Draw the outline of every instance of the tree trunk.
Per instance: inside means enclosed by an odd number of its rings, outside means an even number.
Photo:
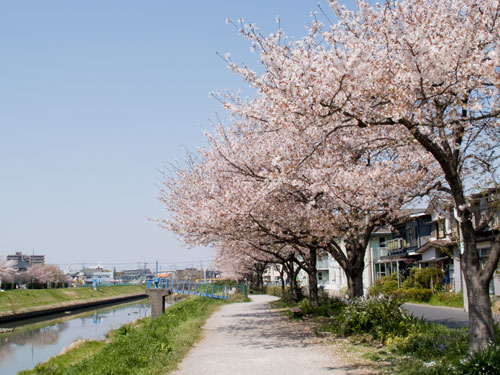
[[[351,272],[346,273],[347,280],[348,286],[348,294],[349,298],[355,298],[363,296],[363,275],[364,261],[360,270],[358,265],[357,270],[351,270]]]
[[[286,265],[288,277],[289,283],[289,293],[291,301],[296,302],[298,302],[300,293],[299,294],[298,285],[296,279],[298,272],[298,270],[296,270],[295,265],[293,261],[289,262]]]
[[[285,284],[284,273],[284,267],[282,266],[279,273],[280,273],[281,287],[281,297],[284,298],[286,294]]]
[[[290,289],[289,294],[290,292],[290,297],[291,301],[296,302],[300,301],[299,300],[299,297],[298,288],[296,280],[296,275],[294,275],[290,277]]]
[[[310,249],[310,253],[307,261],[308,271],[307,269],[308,276],[309,296],[310,302],[312,306],[319,306],[318,288],[317,281],[317,275],[316,277],[317,271],[316,265],[317,257],[316,259],[317,254],[317,250],[314,248]]]
[[[348,285],[348,294],[349,298],[363,297],[363,284],[364,258],[368,241],[354,237],[346,239],[345,243],[348,263],[346,274]]]
[[[491,305],[489,294],[489,282],[491,278],[484,278],[480,277],[481,269],[479,256],[476,245],[474,231],[471,221],[468,220],[461,223],[462,238],[464,246],[464,252],[461,262],[461,268],[464,275],[467,291],[469,314],[469,326],[470,350],[474,352],[480,349],[484,349],[494,340],[493,321]]]
[[[263,275],[265,271],[267,264],[257,264],[255,267],[255,289],[259,291],[263,291],[264,290],[264,286]]]

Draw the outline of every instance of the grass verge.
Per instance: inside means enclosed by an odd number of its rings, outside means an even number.
[[[151,375],[165,374],[175,369],[193,345],[200,339],[202,332],[202,327],[206,320],[214,311],[227,302],[203,297],[189,297],[167,308],[162,316],[154,320],[146,318],[137,321],[110,332],[107,342],[86,341],[62,354],[36,366],[33,370],[22,371],[19,375]],[[237,294],[231,298],[231,302],[239,302],[245,298]]]
[[[117,297],[123,295],[144,293],[145,289],[145,285],[119,285],[115,286],[105,286],[101,287],[96,291],[90,287],[74,288],[46,289],[20,289],[10,290],[0,293],[0,313],[12,313],[20,310],[46,307],[79,301]]]
[[[349,341],[351,345],[350,349],[355,348],[359,353],[359,348],[364,347],[362,356],[365,361],[363,367],[370,366],[375,373],[382,374],[418,375],[457,374],[500,374],[500,327],[495,325],[495,340],[487,350],[471,354],[469,350],[469,336],[466,328],[452,329],[439,324],[432,324],[408,315],[401,307],[401,302],[390,298],[378,298],[370,300],[354,300],[347,303],[337,300],[324,298],[320,307],[312,306],[306,299],[296,304],[288,304],[286,300],[277,301],[273,305],[290,315],[287,306],[297,306],[306,319],[315,321],[317,325],[316,333],[330,335],[334,343]]]
[[[38,365],[33,369],[19,372],[18,375],[39,374],[62,375],[65,371],[73,365],[99,352],[107,344],[103,341],[83,340],[79,340],[72,344],[59,355],[52,358],[48,361]]]

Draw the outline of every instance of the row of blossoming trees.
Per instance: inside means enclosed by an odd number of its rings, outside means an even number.
[[[69,277],[63,274],[54,266],[42,264],[36,264],[30,267],[25,271],[20,272],[14,267],[16,262],[10,261],[0,261],[0,285],[3,287],[12,288],[18,285],[27,284],[33,287],[50,287],[51,285],[64,284],[72,281]]]
[[[210,245],[214,247],[218,264],[235,274],[244,274],[267,262],[281,263],[289,275],[295,275],[298,267],[308,272],[311,303],[317,304],[316,257],[319,251],[330,253],[347,275],[350,297],[361,296],[365,252],[371,233],[378,225],[391,222],[420,197],[438,195],[451,199],[460,228],[463,251],[461,265],[467,287],[469,306],[471,349],[485,347],[493,337],[493,325],[488,286],[500,257],[500,238],[498,234],[487,261],[481,266],[477,250],[471,212],[466,197],[470,189],[495,186],[498,162],[500,103],[500,2],[491,0],[401,0],[374,6],[360,1],[357,11],[350,11],[330,1],[338,23],[325,26],[313,15],[308,35],[296,41],[286,36],[281,29],[267,37],[261,35],[255,25],[235,24],[260,56],[261,68],[257,71],[235,63],[226,55],[229,67],[240,75],[257,94],[250,100],[231,93],[218,93],[229,115],[227,123],[218,123],[208,138],[210,146],[190,155],[188,163],[164,174],[161,199],[171,215],[160,223],[192,245]]]

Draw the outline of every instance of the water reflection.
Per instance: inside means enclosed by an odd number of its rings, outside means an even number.
[[[69,327],[69,325],[66,321],[53,326],[43,327],[28,331],[20,332],[15,334],[0,338],[0,367],[5,358],[8,358],[16,346],[23,346],[30,343],[34,348],[37,347],[56,344],[59,339],[60,333]]]
[[[26,369],[33,368],[37,363],[42,362],[59,353],[73,342],[80,339],[102,340],[110,330],[118,328],[124,324],[150,315],[150,304],[142,302],[96,310],[83,316],[66,317],[67,321],[59,321],[55,323],[43,323],[50,325],[41,326],[37,325],[19,328],[14,333],[0,338],[0,375],[14,375],[19,371]]]

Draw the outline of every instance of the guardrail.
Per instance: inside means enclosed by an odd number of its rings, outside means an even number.
[[[147,280],[147,289],[168,289],[173,293],[193,295],[219,299],[229,299],[229,291],[227,287],[208,283],[201,283],[189,281],[177,280],[173,280],[165,278],[158,278],[151,280],[152,279]]]

